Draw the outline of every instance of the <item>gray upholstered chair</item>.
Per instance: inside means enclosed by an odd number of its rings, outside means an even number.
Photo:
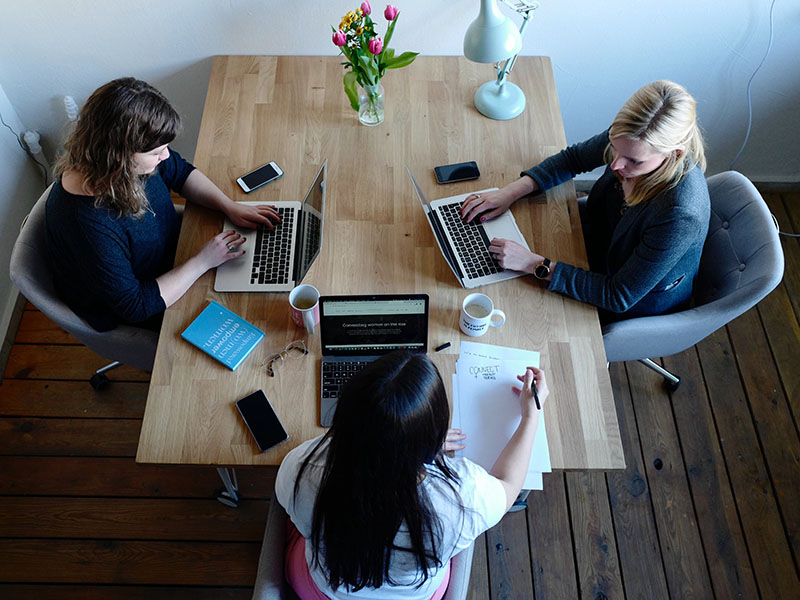
[[[259,562],[253,600],[297,600],[297,596],[284,578],[284,549],[286,544],[288,515],[273,496],[270,506]],[[473,556],[474,544],[451,559],[451,568],[450,583],[442,600],[465,600],[467,593]]]
[[[603,327],[603,338],[608,362],[639,360],[665,377],[665,386],[672,391],[678,387],[680,379],[650,359],[670,355],[686,350],[755,305],[777,286],[783,276],[784,258],[776,224],[764,200],[750,181],[739,172],[729,171],[707,178],[712,208],[710,224],[693,293],[692,308],[672,314],[637,318],[616,322]]]
[[[43,313],[93,351],[113,362],[97,371],[90,379],[95,388],[103,387],[108,381],[104,373],[120,364],[124,364],[150,372],[153,366],[159,333],[146,329],[123,325],[106,332],[98,332],[76,314],[58,298],[54,286],[51,268],[46,257],[45,242],[45,207],[50,188],[49,186],[35,204],[24,222],[12,252],[10,263],[10,277],[21,293]]]

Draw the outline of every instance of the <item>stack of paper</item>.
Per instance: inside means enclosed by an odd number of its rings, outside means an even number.
[[[521,421],[520,401],[513,388],[522,386],[516,375],[524,374],[527,366],[539,367],[539,352],[462,341],[453,382],[453,427],[461,429],[467,436],[465,449],[456,453],[490,470]],[[541,473],[552,472],[544,417],[539,422],[527,475],[522,489],[543,489]]]

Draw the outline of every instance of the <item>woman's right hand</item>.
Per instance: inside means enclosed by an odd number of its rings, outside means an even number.
[[[234,230],[227,230],[215,236],[202,247],[196,256],[199,259],[206,270],[216,267],[225,262],[242,256],[245,252],[239,248],[244,243],[246,239]]]
[[[466,198],[461,207],[461,216],[466,222],[470,222],[475,218],[480,216],[481,222],[498,216],[507,210],[518,198],[508,190],[508,185],[504,188],[487,192],[472,194]]]
[[[540,369],[532,366],[528,366],[524,375],[517,375],[517,379],[523,383],[521,388],[515,387],[513,388],[520,398],[521,408],[523,417],[533,415],[537,410],[533,392],[533,385],[536,384],[537,393],[540,406],[543,407],[549,393],[544,372]]]

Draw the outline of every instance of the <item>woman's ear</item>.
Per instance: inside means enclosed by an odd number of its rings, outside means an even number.
[[[679,148],[675,150],[676,154],[676,158],[680,158],[682,155],[685,149]]]

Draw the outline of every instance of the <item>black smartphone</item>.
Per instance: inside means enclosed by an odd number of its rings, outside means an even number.
[[[275,162],[270,162],[238,178],[237,183],[247,194],[274,180],[279,178],[283,175],[283,171],[278,166]]]
[[[476,179],[480,177],[480,172],[475,161],[466,162],[439,166],[434,167],[435,176],[439,184],[443,184]]]
[[[260,451],[262,452],[290,438],[287,433],[263,391],[259,390],[237,401],[236,405],[245,423],[253,436]]]

